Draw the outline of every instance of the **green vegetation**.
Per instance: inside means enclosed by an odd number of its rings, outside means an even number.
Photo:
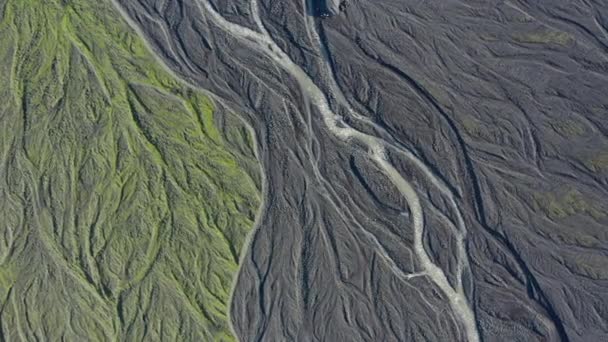
[[[557,133],[566,138],[571,138],[583,136],[585,133],[585,126],[579,121],[571,119],[564,119],[562,120],[556,120],[550,123],[550,125],[553,129]]]
[[[235,136],[225,137],[214,125],[212,104],[200,93],[181,84],[167,73],[107,0],[0,0],[0,213],[0,340],[138,341],[177,340],[208,341],[233,341],[228,322],[227,303],[240,252],[259,201],[256,176],[249,176],[244,168],[255,163],[250,138],[242,127],[229,131]]]
[[[477,119],[472,116],[468,115],[465,116],[464,115],[461,122],[463,126],[463,127],[467,134],[477,137],[480,135],[481,125],[479,124]]]
[[[547,29],[540,29],[523,34],[516,35],[514,38],[517,42],[523,43],[540,44],[549,44],[564,45],[568,45],[574,41],[574,38],[570,34],[565,32]]]
[[[560,262],[569,269],[572,273],[596,280],[608,280],[608,269],[605,265],[605,258],[600,255],[580,255],[572,258],[559,258]],[[601,247],[601,242],[597,244]]]
[[[576,189],[566,189],[558,192],[538,193],[534,196],[535,201],[534,202],[535,209],[541,209],[552,219],[561,219],[578,214],[588,215],[596,219],[600,219],[606,216],[605,214],[591,199],[587,198]]]
[[[608,171],[608,151],[603,151],[594,155],[587,160],[586,160],[585,164],[588,168],[597,173],[603,172],[604,171]]]

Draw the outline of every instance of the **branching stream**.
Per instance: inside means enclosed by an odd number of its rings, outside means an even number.
[[[304,94],[316,107],[321,114],[324,124],[331,133],[339,139],[345,141],[356,140],[366,146],[370,157],[381,169],[406,200],[411,210],[414,233],[414,250],[422,270],[421,274],[399,276],[406,281],[413,276],[425,275],[443,292],[456,316],[464,328],[468,340],[472,342],[480,341],[474,314],[465,295],[462,284],[462,274],[468,266],[468,259],[463,242],[466,231],[464,221],[451,191],[424,163],[411,152],[402,147],[391,144],[380,138],[356,130],[343,121],[341,116],[332,111],[327,97],[315,83],[277,44],[263,25],[256,0],[252,0],[251,4],[253,16],[259,32],[228,21],[217,12],[208,1],[198,0],[199,10],[219,27],[231,35],[241,40],[266,55],[287,72],[298,82]],[[455,287],[450,284],[443,270],[432,261],[423,244],[424,220],[423,210],[419,197],[413,187],[395,168],[389,161],[386,155],[388,147],[394,149],[416,165],[439,191],[448,197],[457,214],[458,228],[453,230],[457,242],[458,262]],[[392,264],[394,269],[395,262],[383,251],[378,251]],[[364,117],[353,112],[355,118]]]

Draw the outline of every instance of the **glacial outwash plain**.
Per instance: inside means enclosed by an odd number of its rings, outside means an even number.
[[[0,341],[234,341],[229,323],[227,307],[241,249],[251,228],[260,199],[260,176],[249,129],[228,112],[222,114],[224,124],[213,119],[222,110],[201,92],[183,83],[167,72],[109,1],[87,1],[10,0],[1,2],[0,43],[1,92],[0,115]]]
[[[608,342],[608,1],[597,0],[0,0],[0,341],[257,341],[348,342],[455,341]]]

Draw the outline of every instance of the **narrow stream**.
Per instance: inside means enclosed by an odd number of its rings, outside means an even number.
[[[448,194],[452,205],[457,209],[460,231],[456,232],[458,248],[458,283],[455,288],[451,286],[445,274],[441,268],[434,264],[423,245],[423,236],[424,224],[423,211],[420,200],[413,187],[407,180],[403,178],[386,157],[387,147],[385,141],[354,129],[343,121],[341,117],[332,111],[327,97],[308,75],[279,47],[262,24],[256,0],[252,0],[251,5],[254,18],[260,33],[230,22],[224,18],[205,0],[196,0],[203,15],[207,15],[218,26],[234,37],[243,40],[254,48],[264,53],[296,80],[305,94],[321,113],[324,124],[336,137],[344,141],[355,139],[366,146],[371,159],[380,167],[393,184],[407,201],[411,210],[414,232],[414,250],[424,274],[444,293],[453,311],[464,328],[469,342],[479,342],[479,333],[475,321],[475,317],[462,288],[462,272],[467,260],[463,245],[464,223],[451,193],[432,173],[424,164],[410,152],[400,149],[399,151],[415,163],[432,182],[436,186],[443,192]]]

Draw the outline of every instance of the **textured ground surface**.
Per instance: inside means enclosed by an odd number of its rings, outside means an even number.
[[[0,101],[0,341],[157,341],[161,340],[224,341],[235,340],[229,328],[227,305],[240,250],[259,204],[259,169],[252,150],[251,137],[235,118],[226,132],[214,120],[213,107],[208,98],[178,82],[165,71],[110,2],[84,1],[2,0],[0,16]]]
[[[597,341],[608,334],[608,214],[608,100],[608,8],[600,1],[348,1],[344,4],[294,0],[170,1],[120,1],[123,9],[164,62],[185,80],[211,91],[217,100],[243,116],[254,127],[266,181],[265,202],[258,227],[242,267],[230,312],[237,332],[242,341],[434,341],[478,339],[489,341]],[[389,162],[416,191],[424,217],[423,246],[431,261],[441,269],[455,293],[461,288],[475,317],[474,337],[467,335],[466,320],[432,276],[416,246],[416,214],[401,189],[362,139],[342,139],[327,125],[335,122],[327,114],[344,116],[337,126],[350,127],[384,142]],[[328,99],[330,110],[324,109],[307,80],[311,80]]]
[[[580,1],[248,0],[121,0],[65,10],[33,1],[1,0],[3,73],[11,84],[2,86],[2,207],[4,219],[0,283],[2,335],[31,340],[33,335],[75,338],[80,333],[103,339],[162,339],[228,340],[227,306],[239,341],[599,341],[608,336],[608,85],[608,7],[599,0]],[[258,205],[260,209],[250,243],[246,244],[232,299],[227,299],[239,252]],[[110,7],[114,4],[169,71],[164,72]],[[212,121],[210,101],[176,82],[176,76],[210,97],[217,115]],[[253,129],[250,136],[235,115]]]

